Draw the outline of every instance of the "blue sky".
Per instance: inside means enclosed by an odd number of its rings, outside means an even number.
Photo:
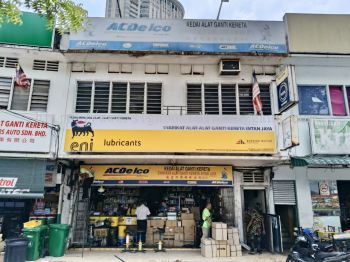
[[[292,13],[321,13],[344,14],[350,14],[350,0],[248,0],[230,0],[230,3],[224,3],[221,15],[221,19],[225,19],[270,20],[282,20],[283,14],[287,12]],[[215,19],[218,11],[220,0],[179,0],[184,5],[186,12],[185,18],[210,19]],[[77,0],[77,2],[83,3],[83,5],[88,11],[90,16],[104,16],[105,0]]]

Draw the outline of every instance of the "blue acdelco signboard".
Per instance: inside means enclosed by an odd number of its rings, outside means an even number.
[[[283,22],[247,21],[228,21],[206,20],[148,20],[126,19],[117,19],[91,18],[84,31],[73,33],[69,36],[69,49],[74,50],[102,50],[127,51],[160,51],[223,53],[257,53],[286,54],[287,52]]]

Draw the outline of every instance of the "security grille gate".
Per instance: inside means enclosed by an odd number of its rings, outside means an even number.
[[[275,205],[296,205],[296,201],[295,182],[293,181],[273,181],[273,192]]]

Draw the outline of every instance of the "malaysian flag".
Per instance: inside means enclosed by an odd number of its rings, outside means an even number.
[[[15,83],[16,87],[23,87],[25,88],[30,86],[30,81],[27,77],[20,65],[18,64],[16,68],[16,74]]]
[[[254,70],[253,75],[253,81],[252,92],[253,100],[252,98],[253,105],[255,110],[258,115],[263,115],[262,107],[262,103],[260,95],[260,89],[255,72]]]

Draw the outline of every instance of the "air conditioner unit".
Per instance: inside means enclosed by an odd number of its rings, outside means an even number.
[[[237,58],[237,60],[232,60],[225,59],[227,60],[221,60],[220,63],[220,74],[223,75],[237,75],[239,74],[241,70],[240,66],[240,62]]]

